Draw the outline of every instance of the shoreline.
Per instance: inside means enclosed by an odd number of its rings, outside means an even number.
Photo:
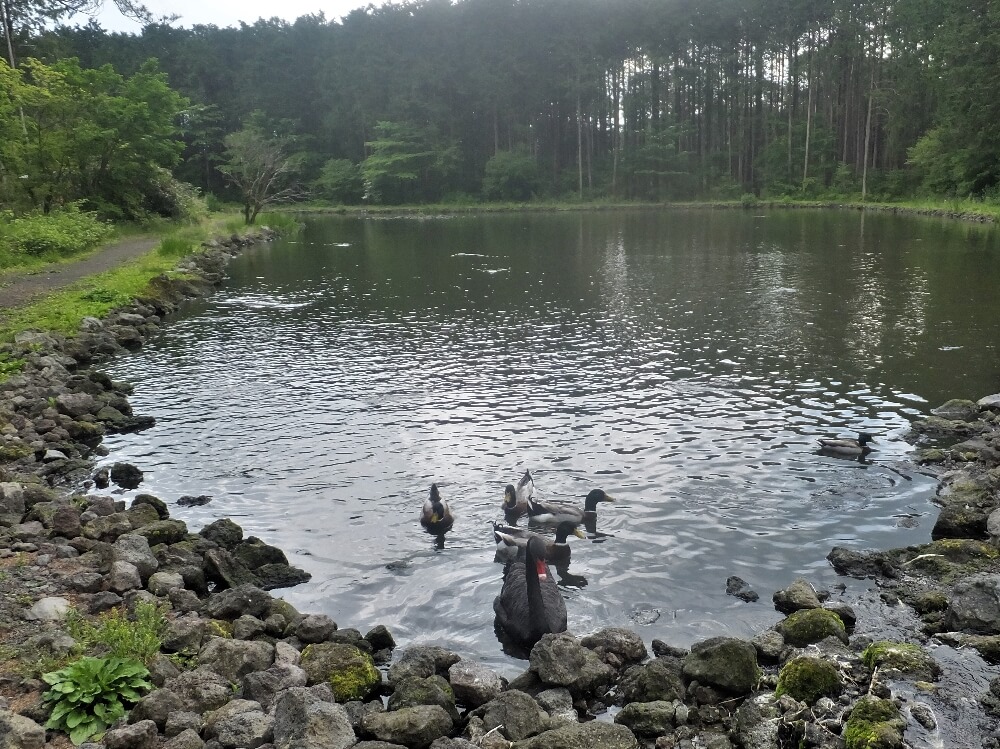
[[[152,284],[155,294],[101,321],[91,319],[69,340],[44,333],[21,334],[10,352],[25,357],[27,370],[0,385],[0,559],[6,588],[0,624],[6,661],[0,681],[0,726],[9,725],[31,746],[45,720],[40,681],[13,677],[7,666],[45,646],[31,640],[38,627],[22,617],[44,597],[76,601],[95,614],[116,595],[126,608],[145,600],[170,605],[171,630],[163,648],[199,664],[195,670],[172,672],[165,657],[158,660],[157,687],[133,709],[131,725],[111,729],[105,746],[145,745],[133,733],[176,749],[216,741],[221,747],[311,745],[296,730],[308,716],[342,737],[337,746],[360,746],[372,738],[409,747],[458,747],[462,736],[476,746],[639,746],[674,747],[696,739],[709,746],[767,746],[794,738],[806,746],[838,746],[855,731],[938,732],[933,699],[912,684],[932,682],[940,672],[927,645],[931,633],[948,647],[971,647],[1000,662],[1000,625],[981,622],[969,613],[980,608],[966,583],[977,576],[995,578],[1000,567],[990,523],[1000,485],[1000,403],[951,402],[915,425],[915,435],[956,446],[922,449],[916,460],[939,466],[945,494],[931,545],[867,553],[831,551],[829,559],[840,574],[874,578],[888,606],[902,601],[921,615],[922,628],[911,633],[919,654],[866,649],[879,632],[852,632],[854,613],[848,605],[825,603],[808,581],[794,581],[774,598],[785,619],[751,639],[713,638],[685,650],[654,640],[652,659],[637,633],[613,628],[581,637],[549,636],[533,651],[529,669],[509,683],[475,662],[438,647],[411,645],[395,653],[391,633],[373,622],[369,633],[340,628],[324,615],[303,615],[265,590],[285,587],[304,573],[281,563],[281,551],[249,538],[232,521],[218,521],[194,535],[156,498],[141,494],[128,509],[110,497],[71,497],[66,489],[86,477],[103,484],[92,468],[104,433],[148,427],[150,418],[130,413],[128,384],[113,382],[93,367],[142,341],[183,301],[205,294],[222,280],[226,262],[243,243],[215,244],[184,265],[184,277]],[[192,678],[215,695],[222,678],[227,692],[200,703],[190,695]],[[106,478],[124,486],[135,479],[124,466]],[[197,714],[179,732],[173,713]],[[806,688],[819,674],[827,678],[821,694]],[[126,553],[137,537],[147,543],[134,558]],[[948,635],[948,626],[985,631]],[[1000,712],[1000,680],[992,707]],[[535,716],[521,726],[511,715]],[[252,738],[238,733],[254,725]]]

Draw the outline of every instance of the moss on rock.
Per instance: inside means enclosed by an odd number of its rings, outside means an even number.
[[[809,609],[795,612],[789,616],[778,625],[779,630],[787,643],[796,647],[803,647],[820,641],[831,636],[836,637],[847,645],[848,639],[845,625],[838,615],[832,611],[824,609]]]
[[[905,724],[896,705],[890,701],[869,696],[865,696],[856,703],[844,728],[845,749],[899,749],[903,746],[902,733]]]
[[[329,682],[337,702],[346,702],[354,700],[364,700],[374,694],[381,682],[381,675],[369,654],[352,645],[337,643],[319,643],[308,646],[302,653],[300,665],[306,672],[310,684]]]
[[[862,654],[862,660],[869,669],[879,668],[898,672],[925,679],[933,679],[939,677],[941,669],[929,654],[924,651],[919,645],[888,641],[877,641],[868,646]]]
[[[779,697],[786,694],[802,702],[813,703],[822,696],[837,697],[844,690],[839,671],[833,664],[820,658],[803,656],[791,660],[780,670],[775,694]]]

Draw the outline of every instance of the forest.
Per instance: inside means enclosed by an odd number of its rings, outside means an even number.
[[[1000,7],[988,0],[425,0],[359,9],[338,20],[311,14],[292,23],[274,19],[232,27],[180,27],[150,20],[140,34],[108,33],[98,25],[56,26],[65,5],[54,0],[0,0],[6,62],[0,72],[0,210],[38,210],[75,201],[115,218],[176,212],[192,187],[217,200],[243,195],[248,221],[259,207],[246,194],[266,183],[269,196],[347,204],[560,200],[664,201],[789,196],[890,200],[917,195],[991,199],[1000,195]]]

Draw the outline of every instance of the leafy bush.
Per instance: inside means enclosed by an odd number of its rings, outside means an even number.
[[[541,179],[537,162],[531,154],[523,150],[515,151],[500,151],[486,163],[483,181],[483,194],[487,200],[503,200],[526,201],[539,191]]]
[[[60,670],[43,674],[42,678],[51,688],[43,695],[43,701],[53,709],[45,727],[67,732],[74,745],[78,745],[104,731],[115,721],[126,714],[127,707],[138,702],[143,692],[153,688],[148,680],[149,672],[139,661],[116,658],[100,658],[84,657]]]
[[[331,159],[323,165],[320,175],[313,183],[313,188],[322,196],[333,202],[348,205],[360,204],[364,195],[364,181],[360,168],[349,160],[343,159]]]
[[[100,614],[95,625],[74,611],[67,619],[67,628],[69,634],[87,649],[98,647],[112,658],[131,660],[147,663],[159,652],[167,624],[162,607],[146,602],[138,602],[131,618],[119,607]]]
[[[48,214],[32,214],[11,220],[3,233],[3,242],[11,253],[40,257],[61,258],[81,252],[109,239],[113,234],[113,228],[97,219],[96,214],[80,211],[76,205],[71,205],[59,211]]]

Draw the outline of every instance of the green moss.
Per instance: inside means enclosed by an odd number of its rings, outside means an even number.
[[[896,706],[891,701],[879,699],[871,696],[865,696],[856,703],[844,728],[845,749],[899,749],[902,745],[902,730],[905,725]]]
[[[792,659],[780,671],[775,693],[777,697],[787,694],[799,701],[811,703],[824,696],[835,697],[842,693],[843,686],[838,669],[831,663],[819,658],[805,656]]]
[[[233,623],[225,620],[212,619],[208,622],[207,629],[207,633],[212,636],[227,638],[233,638]]]
[[[887,641],[877,641],[868,646],[862,654],[862,660],[869,669],[881,668],[898,671],[904,673],[933,677],[938,673],[939,669],[931,657],[918,645]]]
[[[943,611],[947,609],[949,602],[947,595],[941,591],[937,590],[920,592],[911,602],[911,604],[917,613],[922,615],[930,613]]]
[[[0,445],[0,461],[5,462],[12,462],[33,454],[32,448],[23,443],[9,443]]]
[[[818,642],[830,636],[834,636],[847,645],[848,639],[844,623],[835,612],[824,609],[808,609],[794,612],[779,624],[780,631],[787,643],[796,647],[804,647],[810,644]]]

